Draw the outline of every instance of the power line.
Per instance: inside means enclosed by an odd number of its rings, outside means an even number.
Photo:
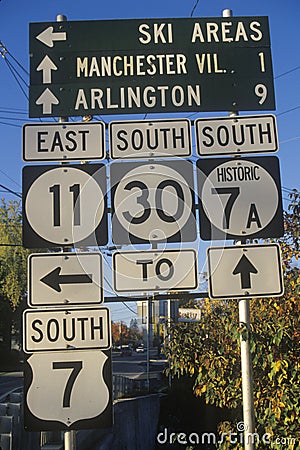
[[[274,77],[274,79],[277,79],[282,77],[299,69],[300,69],[300,66],[298,66],[294,68],[279,75]]]
[[[21,194],[14,191],[1,184],[0,183],[0,187],[10,193],[13,194],[22,199],[22,195]]]
[[[193,15],[197,6],[199,2],[199,0],[196,0],[196,1],[193,7],[191,12],[190,17],[193,17]]]

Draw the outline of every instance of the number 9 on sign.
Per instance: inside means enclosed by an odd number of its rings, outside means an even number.
[[[112,234],[114,243],[122,244],[156,242],[171,242],[192,241],[196,239],[196,229],[193,211],[194,207],[193,182],[193,168],[189,161],[176,161],[153,163],[113,163],[111,166],[112,198],[113,213],[112,220]]]

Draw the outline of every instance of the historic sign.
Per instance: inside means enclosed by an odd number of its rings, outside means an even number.
[[[47,22],[30,24],[30,117],[136,113],[196,111],[265,110],[275,109],[273,78],[268,17],[231,17],[227,18],[188,18]]]
[[[279,165],[278,158],[273,156],[265,157],[241,158],[234,159],[216,158],[201,159],[197,161],[198,192],[200,200],[200,235],[203,240],[262,238],[281,237],[283,233],[283,219]]]

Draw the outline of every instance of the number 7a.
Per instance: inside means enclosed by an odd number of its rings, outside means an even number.
[[[230,221],[230,217],[233,206],[236,200],[240,193],[240,188],[238,187],[230,187],[226,188],[221,187],[217,188],[212,188],[211,191],[212,194],[216,194],[220,195],[225,194],[230,194],[228,199],[225,205],[223,219],[223,229],[229,229]]]
[[[53,362],[52,366],[54,370],[55,369],[72,369],[72,370],[66,383],[64,392],[63,397],[63,407],[65,408],[70,407],[70,402],[72,390],[77,377],[82,369],[83,365],[82,361],[69,361],[67,362]]]

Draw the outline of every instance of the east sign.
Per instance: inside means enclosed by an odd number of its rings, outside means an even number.
[[[30,24],[30,117],[59,116],[82,116],[90,114],[109,114],[196,111],[267,110],[275,109],[273,77],[268,17],[231,17],[227,18],[188,18],[47,22]]]

